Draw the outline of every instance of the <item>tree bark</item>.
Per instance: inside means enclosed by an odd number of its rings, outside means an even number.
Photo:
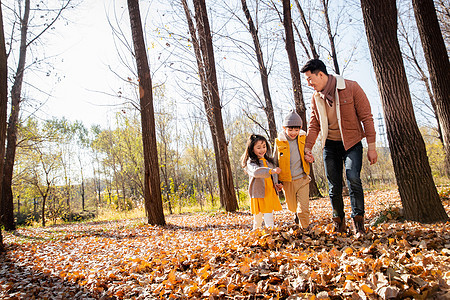
[[[324,9],[324,16],[326,24],[328,37],[330,42],[331,54],[333,60],[335,72],[336,74],[340,74],[339,64],[338,63],[336,50],[334,40],[334,36],[331,29],[331,26],[329,18],[328,9],[328,5],[329,1],[327,0],[322,0],[322,4]]]
[[[424,52],[424,54],[428,67],[430,78],[435,100],[436,110],[441,131],[444,148],[446,155],[446,173],[450,178],[450,83],[450,63],[440,28],[433,0],[412,0],[416,21]]]
[[[241,0],[243,10],[247,20],[249,26],[248,29],[252,36],[255,48],[255,51],[259,67],[259,71],[266,105],[264,108],[268,122],[270,136],[269,137],[269,142],[273,145],[276,138],[277,134],[275,119],[268,81],[268,73],[266,68],[260,43],[257,30],[254,24],[247,5],[246,0]]]
[[[306,109],[302,93],[302,88],[300,74],[297,57],[295,50],[295,43],[293,33],[291,14],[290,5],[290,0],[283,0],[283,24],[285,29],[286,41],[286,49],[288,56],[289,63],[293,89],[294,99],[296,110],[302,119],[303,123],[302,129],[306,131],[307,127],[306,114]]]
[[[369,47],[382,101],[386,122],[387,135],[399,191],[406,219],[426,223],[449,220],[443,207],[434,184],[424,142],[417,125],[413,110],[412,102],[397,36],[397,9],[395,0],[381,0],[377,1],[361,0],[361,4]]]
[[[214,52],[212,42],[212,38],[210,30],[205,1],[203,0],[194,0],[195,16],[199,35],[200,45],[200,49],[202,53],[203,61],[205,68],[205,77],[207,85],[207,90],[211,104],[213,118],[214,122],[215,132],[217,136],[218,150],[215,154],[219,156],[220,164],[220,168],[222,184],[221,202],[229,213],[238,210],[238,205],[234,188],[232,175],[223,122],[221,108],[215,65]]]
[[[7,110],[8,95],[7,86],[7,64],[6,47],[5,43],[3,22],[2,13],[2,8],[0,4],[0,158],[4,157],[5,151],[6,128]],[[0,253],[6,251],[4,246],[0,225]],[[4,160],[0,159],[0,174],[3,174]],[[3,178],[0,176],[0,196],[1,194],[2,186],[2,182]]]
[[[302,89],[300,76],[300,72],[298,64],[297,56],[295,50],[295,43],[293,33],[291,14],[290,7],[290,0],[283,0],[283,22],[285,30],[286,40],[286,48],[289,62],[293,88],[294,96],[294,100],[297,113],[299,114],[303,122],[303,126],[302,129],[306,131],[307,129],[306,110],[304,101],[302,93]],[[317,186],[314,175],[313,166],[311,166],[311,181],[309,187],[309,193],[310,197],[321,197],[321,194]]]
[[[42,198],[41,216],[41,223],[42,227],[45,227],[46,225],[45,210],[46,202],[48,194],[48,190],[49,190],[48,188],[45,194],[41,194]]]
[[[310,167],[310,172],[309,177],[310,175],[311,180],[309,184],[309,197],[318,198],[319,198],[323,197],[317,185],[315,178],[314,166],[312,164]]]
[[[140,106],[141,112],[142,135],[145,173],[144,176],[144,200],[149,224],[154,225],[166,225],[163,210],[160,183],[160,178],[158,162],[153,101],[152,84],[149,66],[144,39],[138,0],[127,0],[128,6],[131,28],[139,81]]]
[[[7,142],[6,155],[4,164],[2,188],[1,200],[2,202],[0,206],[2,210],[1,214],[3,215],[2,222],[6,230],[15,230],[15,226],[13,208],[13,197],[11,188],[16,150],[17,134],[17,129],[20,107],[22,86],[27,52],[27,38],[30,7],[30,0],[25,0],[24,14],[21,20],[21,37],[19,53],[19,59],[15,78],[11,92],[11,110],[7,130]]]
[[[420,64],[417,59],[416,53],[408,38],[407,34],[403,34],[406,41],[408,47],[411,53],[411,56],[406,56],[408,60],[412,63],[413,63],[417,70],[417,71],[420,75],[420,79],[424,84],[432,107],[432,111],[437,122],[437,129],[438,137],[442,144],[443,145],[444,145],[442,132],[439,121],[439,117],[437,113],[436,103],[429,80],[428,76],[425,72]]]
[[[3,243],[3,239],[1,230],[1,226],[0,229],[0,253],[5,252],[6,252],[6,249]]]
[[[316,50],[315,45],[311,32],[309,25],[307,21],[303,10],[299,2],[299,0],[294,0],[295,3],[298,10],[299,11],[302,22],[305,29],[305,31],[311,50],[314,60],[319,58],[319,56]]]
[[[191,13],[186,0],[181,0],[186,16],[188,24],[189,31],[191,36],[199,74],[203,101],[206,115],[212,138],[215,157],[220,199],[222,207],[224,206],[223,199],[225,198],[223,194],[223,184],[220,159],[218,154],[219,150],[218,141],[215,127],[214,116],[212,112],[212,108],[211,104],[210,93],[208,93],[208,86],[206,80],[206,73],[199,41],[197,37],[197,32],[195,26],[191,17]],[[212,202],[214,202],[214,198],[212,198]]]

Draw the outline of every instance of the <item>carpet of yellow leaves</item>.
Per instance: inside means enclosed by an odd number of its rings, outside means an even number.
[[[293,215],[285,209],[275,214],[275,230],[250,231],[252,216],[249,212],[227,213],[201,213],[166,216],[167,227],[149,226],[141,219],[36,228],[21,228],[13,233],[3,233],[8,253],[0,255],[0,299],[450,299],[450,236],[449,223],[425,225],[401,220],[399,193],[392,191],[378,191],[366,194],[366,226],[368,233],[364,238],[334,233],[330,221],[330,206],[328,198],[310,201],[312,220],[311,229],[304,231],[293,225]],[[445,200],[446,211],[450,214],[450,202]],[[348,214],[350,210],[348,197],[345,201]]]

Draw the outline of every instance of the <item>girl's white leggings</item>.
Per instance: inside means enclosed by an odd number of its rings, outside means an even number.
[[[254,215],[253,228],[254,229],[260,229],[262,226],[262,222],[264,217],[264,222],[266,227],[271,228],[275,227],[274,226],[273,213],[260,213]]]

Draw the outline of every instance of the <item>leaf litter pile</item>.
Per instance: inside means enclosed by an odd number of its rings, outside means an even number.
[[[334,233],[330,218],[329,199],[310,200],[312,228],[304,231],[293,224],[293,214],[285,210],[275,213],[276,229],[251,231],[252,215],[247,211],[232,213],[201,213],[166,216],[167,226],[149,226],[143,219],[56,226],[45,228],[21,228],[13,233],[3,232],[7,253],[0,256],[0,298],[5,299],[389,299],[450,299],[450,235],[449,222],[427,225],[401,220],[399,193],[392,191],[366,193],[366,228],[369,232],[363,239],[352,235]],[[351,215],[348,196],[345,200],[347,216]],[[450,201],[444,198],[445,210],[450,214]]]

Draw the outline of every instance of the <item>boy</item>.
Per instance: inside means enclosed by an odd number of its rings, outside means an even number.
[[[307,228],[310,222],[309,209],[309,185],[310,179],[309,175],[310,169],[310,165],[305,161],[304,148],[305,144],[306,132],[301,129],[302,125],[301,117],[292,109],[285,118],[282,125],[283,129],[279,134],[275,141],[275,149],[273,157],[281,170],[279,177],[286,199],[288,209],[295,213],[295,223],[300,224],[303,229]]]

